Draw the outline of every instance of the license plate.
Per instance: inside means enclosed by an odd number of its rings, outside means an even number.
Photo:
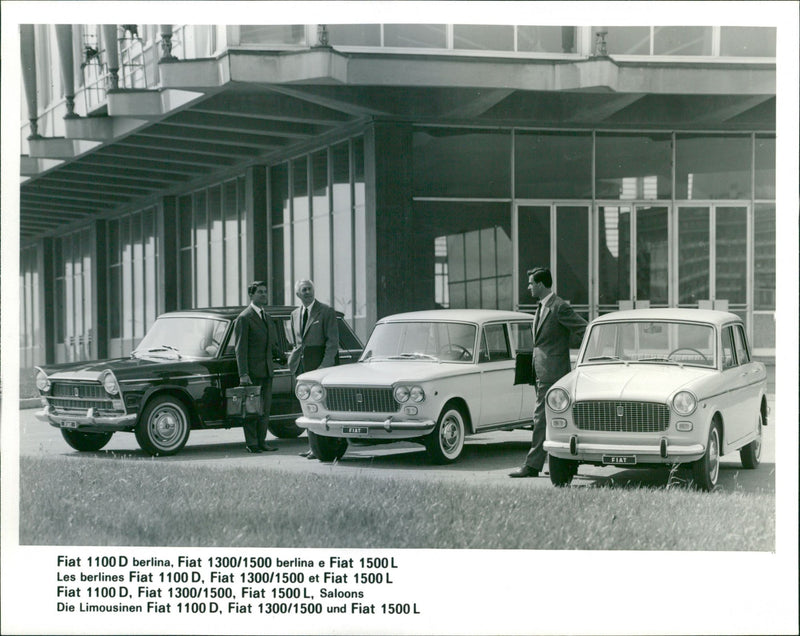
[[[343,434],[366,435],[368,434],[368,427],[360,427],[344,426],[342,430]]]
[[[601,458],[604,464],[621,465],[632,465],[637,463],[636,456],[632,455],[605,455]]]
[[[76,421],[63,421],[61,424],[61,428],[76,429],[77,429],[78,425]]]

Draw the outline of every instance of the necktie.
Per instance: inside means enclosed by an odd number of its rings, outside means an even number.
[[[538,334],[539,327],[541,322],[543,306],[540,301],[537,305],[537,309],[535,317],[534,334]]]
[[[306,307],[303,307],[301,314],[302,315],[301,320],[301,333],[304,333],[307,322],[307,319],[308,311]]]
[[[268,329],[268,321],[265,312],[262,310],[260,313],[262,320],[267,327]]]

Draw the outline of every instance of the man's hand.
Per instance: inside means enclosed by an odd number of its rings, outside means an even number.
[[[250,378],[251,377],[247,374],[240,376],[240,385],[245,386],[252,385],[253,383]]]

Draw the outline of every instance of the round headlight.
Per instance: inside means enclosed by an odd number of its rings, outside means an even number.
[[[673,398],[672,402],[674,410],[681,416],[685,416],[689,415],[695,411],[697,404],[697,400],[695,396],[688,391],[679,391]]]
[[[322,385],[316,384],[311,387],[310,392],[310,396],[311,400],[315,401],[320,402],[324,399],[325,395],[325,391]]]
[[[102,382],[106,392],[112,395],[117,395],[119,392],[119,387],[115,377],[112,372],[106,372],[102,379]]]
[[[43,371],[39,370],[36,376],[36,385],[38,390],[42,392],[47,392],[50,388],[50,382],[47,376]]]
[[[419,386],[413,386],[410,391],[410,399],[414,402],[419,403],[425,400],[425,394],[423,389]]]
[[[557,387],[549,391],[546,397],[547,404],[551,410],[558,412],[562,412],[568,408],[570,404],[569,394],[563,388]]]
[[[397,401],[401,403],[405,403],[409,399],[410,393],[409,388],[405,386],[397,386],[394,391],[394,396]]]
[[[310,388],[308,384],[302,383],[298,383],[295,390],[296,397],[301,400],[307,400],[310,394]]]

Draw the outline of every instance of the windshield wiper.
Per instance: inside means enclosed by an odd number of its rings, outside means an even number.
[[[436,361],[438,362],[440,359],[435,356],[419,352],[415,352],[411,353],[402,353],[398,355],[394,356],[390,356],[389,359],[424,359]]]
[[[646,363],[654,362],[657,363],[664,363],[676,365],[683,367],[683,363],[679,361],[674,360],[664,357],[651,357],[653,358],[648,358],[637,360],[637,362]]]
[[[174,352],[180,360],[182,357],[179,350],[175,347],[169,345],[163,344],[162,346],[150,348],[143,351],[135,350],[131,352],[131,357],[137,357],[137,355],[162,352]]]
[[[625,360],[617,356],[606,355],[597,356],[588,358],[587,362],[600,361],[605,361],[603,360],[612,361],[618,361],[622,362],[627,366],[629,360]]]

